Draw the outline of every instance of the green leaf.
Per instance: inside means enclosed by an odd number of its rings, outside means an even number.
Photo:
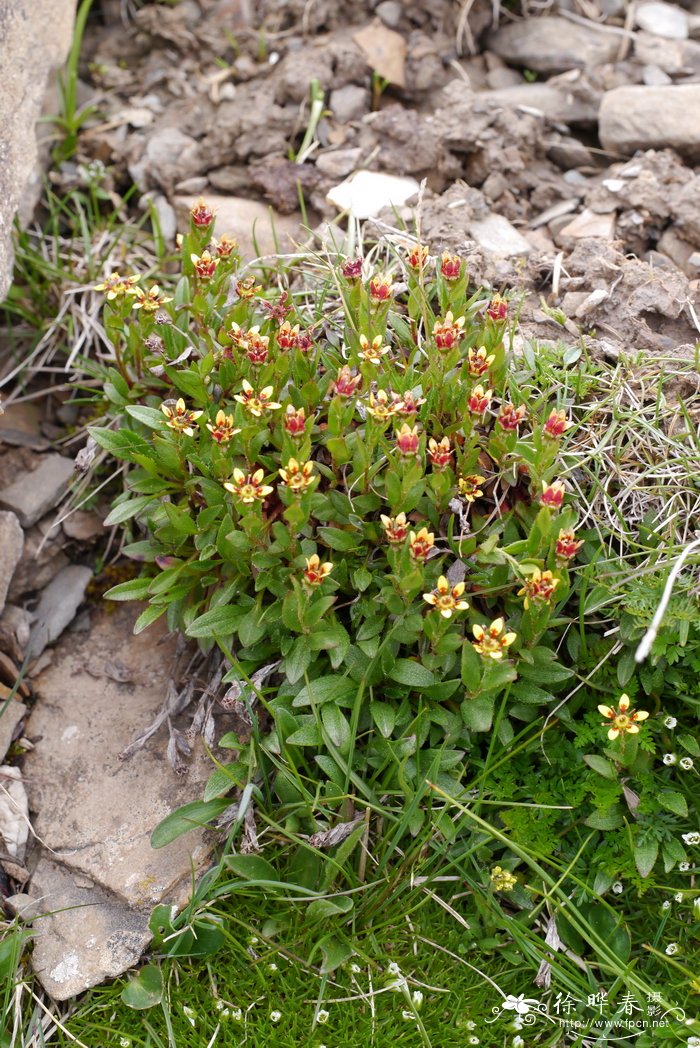
[[[318,534],[322,541],[329,547],[334,550],[345,552],[355,549],[359,546],[362,541],[362,536],[357,530],[352,532],[330,527],[318,527]]]
[[[677,741],[683,748],[694,756],[700,756],[700,745],[695,737],[687,734],[678,735]]]
[[[641,877],[645,878],[650,874],[658,857],[659,845],[658,841],[648,837],[644,842],[639,842],[635,845],[634,852],[635,863]]]
[[[224,918],[209,917],[195,920],[191,927],[183,928],[179,935],[168,941],[166,952],[168,957],[208,957],[223,947],[226,941],[225,932],[218,925]]]
[[[125,410],[130,415],[151,429],[160,429],[165,428],[166,420],[164,414],[161,410],[152,407],[137,405],[128,405]]]
[[[302,678],[312,661],[312,654],[307,637],[298,637],[294,643],[290,652],[284,661],[284,671],[290,683],[295,683]]]
[[[624,821],[621,810],[619,806],[615,806],[603,811],[595,811],[584,820],[584,824],[590,828],[602,830],[609,830],[617,828],[623,825]]]
[[[508,684],[516,680],[518,675],[516,669],[510,662],[506,661],[497,662],[490,659],[484,669],[481,684],[481,688],[485,691],[500,691]]]
[[[357,684],[345,677],[340,677],[336,675],[330,675],[315,679],[302,689],[293,700],[293,707],[300,707],[310,705],[319,705],[331,701],[342,704],[342,700],[347,700],[357,692]]]
[[[617,773],[613,764],[606,759],[598,755],[592,754],[587,754],[582,757],[586,764],[600,775],[608,779],[617,779]]]
[[[149,595],[150,584],[152,580],[147,578],[141,578],[137,579],[129,580],[113,587],[104,593],[104,598],[116,601],[141,600],[146,599]]]
[[[194,638],[212,638],[216,636],[228,636],[235,632],[245,614],[245,609],[229,605],[212,609],[193,620],[186,631],[187,635]]]
[[[396,711],[394,707],[385,702],[375,700],[370,703],[370,710],[374,723],[382,736],[385,738],[390,738],[393,732],[396,721]]]
[[[191,830],[205,825],[214,819],[230,806],[230,800],[223,798],[217,798],[206,802],[202,801],[194,801],[182,806],[164,818],[153,830],[150,838],[152,847],[156,849],[166,846],[178,837]]]
[[[330,899],[316,899],[309,903],[306,912],[306,920],[313,921],[330,917],[335,917],[349,913],[352,909],[354,904],[352,898],[345,896],[339,896],[338,898]]]
[[[144,495],[116,504],[104,521],[104,527],[120,524],[130,519],[147,507],[154,501],[152,496]]]
[[[319,747],[322,742],[318,725],[312,721],[298,728],[286,738],[286,745]]]
[[[164,614],[167,609],[163,606],[150,605],[138,616],[132,632],[136,635],[140,633]]]
[[[520,702],[532,705],[543,705],[552,701],[553,697],[550,692],[546,691],[530,681],[521,680],[517,682],[513,687],[510,694]]]
[[[346,943],[340,941],[330,934],[319,940],[317,945],[320,949],[323,956],[323,961],[320,970],[322,974],[327,974],[335,970],[347,961],[353,954],[352,948]]]
[[[121,1000],[127,1006],[135,1010],[145,1010],[159,1004],[163,996],[163,981],[160,968],[153,965],[146,965],[137,975],[130,980],[121,992]]]
[[[388,675],[390,679],[407,686],[418,690],[436,684],[437,680],[434,674],[420,663],[409,659],[398,659],[390,669]]]
[[[686,800],[684,796],[677,792],[663,790],[658,795],[658,800],[661,806],[672,813],[682,816],[687,817],[688,813],[688,809]]]
[[[484,732],[490,730],[492,724],[495,705],[495,693],[491,693],[467,699],[461,704],[462,719],[465,725],[472,730],[478,732]]]
[[[250,881],[266,881],[279,882],[280,878],[271,863],[259,855],[237,855],[228,857],[227,862],[228,868],[241,877]]]
[[[351,741],[351,731],[349,723],[339,708],[333,704],[325,704],[321,710],[321,719],[325,730],[333,743],[344,757],[349,752]]]
[[[465,640],[462,647],[461,658],[461,678],[464,685],[470,693],[474,694],[478,692],[480,688],[483,666],[482,659],[473,647],[471,642]]]

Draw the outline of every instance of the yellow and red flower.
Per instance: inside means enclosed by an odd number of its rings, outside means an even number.
[[[493,394],[492,389],[484,390],[483,385],[477,385],[472,391],[468,399],[467,404],[468,410],[473,414],[482,415],[488,410]]]
[[[273,386],[264,387],[259,393],[255,391],[248,381],[244,379],[242,383],[242,393],[235,395],[235,399],[244,406],[249,413],[256,417],[261,417],[266,411],[279,409],[282,405],[269,399],[273,396]]]
[[[428,259],[429,253],[429,247],[419,244],[417,244],[408,249],[406,261],[411,268],[415,270],[419,270],[423,269]]]
[[[481,487],[485,482],[485,477],[478,475],[469,475],[459,478],[459,491],[462,496],[467,502],[472,503],[478,498],[483,497],[483,491]]]
[[[449,281],[454,281],[460,278],[462,267],[462,260],[459,256],[451,255],[447,252],[444,252],[441,257],[440,271],[443,277]]]
[[[288,461],[284,469],[279,469],[279,474],[283,482],[290,490],[296,494],[301,494],[314,484],[313,462],[309,461],[301,463],[292,457]]]
[[[419,432],[417,427],[411,427],[405,422],[396,434],[396,445],[397,449],[401,455],[409,457],[418,455],[419,449]]]
[[[166,304],[172,301],[172,297],[168,297],[162,294],[158,285],[154,285],[146,292],[139,288],[135,288],[132,293],[136,296],[136,300],[133,304],[132,309],[142,309],[146,312],[156,312]]]
[[[394,404],[390,400],[388,392],[381,389],[375,394],[370,391],[369,400],[366,410],[376,421],[385,422],[393,416],[395,412]]]
[[[225,482],[223,486],[244,504],[252,504],[256,502],[262,502],[275,489],[271,486],[264,484],[264,472],[261,468],[252,473],[245,474],[241,469],[235,468],[233,472],[233,478],[231,482]]]
[[[304,582],[309,586],[314,587],[320,585],[329,575],[333,569],[333,564],[330,562],[321,563],[318,555],[314,554],[310,557],[306,558],[306,567],[304,570]]]
[[[294,438],[304,435],[306,423],[305,409],[303,407],[296,410],[292,404],[287,404],[283,421],[285,429]]]
[[[558,560],[563,561],[567,561],[573,559],[583,544],[583,540],[576,540],[574,530],[570,529],[560,529],[557,539],[555,549],[555,555]]]
[[[359,337],[360,347],[359,354],[365,361],[375,364],[379,363],[384,355],[389,352],[389,345],[382,345],[382,337],[378,335],[370,343],[366,335],[362,334]]]
[[[487,354],[487,349],[483,346],[477,349],[469,348],[467,355],[467,363],[469,374],[475,377],[479,377],[486,373],[494,362],[495,358],[495,354]]]
[[[570,425],[564,410],[559,410],[553,409],[550,414],[544,426],[544,434],[552,439],[556,439],[560,438]]]
[[[380,518],[387,540],[391,544],[400,544],[406,540],[408,524],[405,513],[401,512],[395,517],[390,517],[382,514]]]
[[[168,427],[177,432],[182,433],[188,436],[193,436],[194,432],[194,425],[204,412],[200,410],[198,411],[187,410],[184,399],[181,398],[177,400],[166,400],[161,405],[161,410],[166,417]]]
[[[508,312],[508,302],[496,293],[492,298],[485,312],[489,318],[496,322],[506,320]]]
[[[339,370],[335,381],[332,388],[335,395],[345,398],[354,396],[362,382],[362,375],[354,375],[347,365],[343,365]]]
[[[231,440],[233,436],[239,433],[240,429],[234,428],[234,419],[232,415],[226,415],[223,410],[218,410],[214,423],[207,423],[207,428],[210,432],[213,440],[219,444],[227,443]]]
[[[190,211],[190,214],[193,225],[198,228],[207,228],[212,222],[214,218],[214,214],[207,204],[204,199],[200,197]]]
[[[391,283],[387,277],[380,275],[376,275],[370,279],[369,286],[369,291],[370,299],[375,302],[388,302],[392,297],[392,287]]]
[[[419,407],[425,402],[425,398],[417,397],[410,390],[402,394],[394,393],[391,394],[394,405],[395,414],[410,416],[417,414]]]
[[[452,349],[464,336],[464,332],[465,316],[460,317],[455,320],[451,311],[447,311],[444,320],[437,320],[433,328],[433,337],[437,348],[444,349]]]
[[[268,357],[269,347],[269,336],[259,334],[259,327],[255,326],[248,331],[245,338],[245,347],[246,355],[251,364],[255,366],[261,366],[266,363]]]
[[[502,404],[498,418],[498,422],[502,428],[508,431],[517,431],[522,422],[527,418],[527,410],[525,405],[520,405],[516,408],[513,404],[507,403]]]
[[[542,482],[542,492],[539,500],[541,505],[557,511],[562,507],[565,491],[564,484],[560,481],[555,481],[550,484],[546,482]]]
[[[296,348],[302,352],[307,353],[311,350],[314,344],[314,340],[310,331],[300,331],[297,336],[296,341]]]
[[[224,233],[219,239],[212,237],[212,245],[218,257],[225,260],[238,251],[238,243],[235,238]]]
[[[505,651],[517,639],[517,634],[513,632],[505,632],[505,625],[503,617],[499,617],[488,626],[474,625],[472,629],[475,640],[472,645],[476,652],[485,658],[496,660],[502,659]]]
[[[619,699],[617,708],[602,705],[598,705],[598,710],[606,719],[602,726],[608,727],[608,738],[612,741],[622,734],[639,734],[639,723],[649,718],[649,712],[642,710],[636,711],[630,708],[631,701],[628,695],[624,694]]]
[[[440,576],[434,590],[429,593],[423,593],[423,600],[435,607],[443,617],[449,618],[457,611],[467,610],[469,606],[468,602],[462,598],[465,588],[465,583],[461,582],[452,586],[445,576]]]
[[[434,468],[438,470],[444,469],[452,463],[453,452],[449,438],[445,435],[439,442],[431,437],[428,442],[428,451],[430,459]]]
[[[190,257],[197,275],[201,280],[208,280],[213,276],[220,261],[220,257],[213,257],[207,249],[200,255],[192,253]]]
[[[236,293],[240,299],[248,299],[253,297],[261,291],[262,291],[262,285],[256,285],[254,276],[252,276],[238,280],[236,283]]]
[[[413,530],[409,534],[409,549],[411,557],[415,560],[420,562],[424,562],[433,548],[435,543],[435,534],[428,532],[427,527],[422,527],[416,534]]]
[[[95,286],[94,290],[104,292],[106,298],[110,301],[128,294],[136,294],[134,286],[139,280],[139,276],[130,276],[122,277],[118,272],[113,272],[100,284]]]
[[[291,349],[297,347],[297,340],[299,333],[299,324],[292,326],[290,322],[285,320],[278,329],[276,337],[278,346],[282,349]]]
[[[550,570],[542,571],[536,567],[533,572],[524,581],[524,585],[518,592],[518,596],[525,595],[524,606],[527,611],[531,604],[549,604],[560,581]]]

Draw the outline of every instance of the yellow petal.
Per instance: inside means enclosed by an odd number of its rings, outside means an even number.
[[[465,582],[458,582],[452,589],[452,594],[454,597],[458,597],[464,592],[465,588]]]
[[[630,705],[630,699],[627,694],[623,694],[620,698],[618,705],[619,709],[622,713],[626,712]]]
[[[633,724],[628,727],[626,731],[630,734],[635,734],[639,733],[640,730],[638,725],[637,724]]]
[[[608,737],[611,741],[616,739],[618,737],[619,733],[616,729],[612,728],[608,731]]]
[[[649,716],[648,711],[641,710],[636,713],[635,718],[638,721],[642,721],[646,720]]]
[[[597,710],[604,716],[610,718],[614,718],[615,714],[613,710],[608,706],[602,705],[598,705]]]
[[[501,642],[504,647],[510,646],[517,638],[517,632],[506,633]]]
[[[257,486],[261,483],[264,477],[264,473],[263,469],[256,470],[251,479],[253,484]]]
[[[429,593],[423,594],[423,598],[428,604],[435,605],[437,599],[433,592]]]
[[[473,634],[475,638],[479,641],[483,640],[485,632],[482,626],[478,625],[474,625],[472,629]]]
[[[449,619],[452,615],[452,609],[446,608],[445,609],[441,609],[440,614],[444,617]]]
[[[493,621],[490,628],[490,632],[492,632],[497,635],[501,633],[504,627],[504,619],[501,617]]]

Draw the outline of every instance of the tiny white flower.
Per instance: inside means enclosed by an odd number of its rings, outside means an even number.
[[[504,1010],[513,1010],[519,1015],[525,1015],[529,1013],[531,1004],[534,1003],[531,999],[526,999],[524,994],[521,994],[516,997],[513,995],[507,995],[503,1003]]]
[[[677,724],[677,719],[672,716],[668,716],[664,718],[663,723],[666,728],[671,729],[675,728]]]
[[[512,1044],[513,1048],[524,1048],[525,1043],[523,1039],[520,1035],[516,1035],[513,1039]]]
[[[622,882],[618,881],[612,884],[612,891],[616,894],[620,894],[624,891],[624,887]]]
[[[216,1010],[220,1012],[224,1009],[224,1002],[220,999],[218,999],[215,1004],[215,1006]]]
[[[258,937],[254,935],[250,935],[248,939],[248,944],[252,946],[257,945],[259,941]]]
[[[420,1010],[423,1003],[424,997],[423,993],[419,990],[414,990],[412,994],[412,1002],[416,1010]]]
[[[243,1013],[241,1008],[233,1008],[231,1011],[231,1018],[236,1021],[239,1022],[243,1020]]]
[[[387,968],[387,973],[390,975],[401,975],[401,970],[399,966],[396,962],[390,962]]]
[[[679,766],[684,770],[690,770],[694,767],[694,763],[691,757],[684,757],[679,760]]]
[[[130,1038],[125,1037],[121,1037],[119,1042],[120,1048],[130,1048],[131,1042]]]
[[[282,1016],[282,1012],[277,1010],[273,1010],[270,1014],[270,1019],[273,1023],[277,1023],[281,1020]]]
[[[350,967],[353,974],[360,974],[362,969],[361,968],[358,964],[354,963],[352,963]]]
[[[672,753],[665,753],[662,758],[664,765],[673,765],[677,762],[677,758],[676,754]]]
[[[678,866],[679,872],[687,872],[690,868],[690,863],[686,861],[682,861],[684,862],[680,862]]]
[[[683,902],[684,898],[683,893],[679,892],[674,895],[674,900],[679,903]]]
[[[196,1013],[193,1009],[188,1006],[183,1006],[183,1012],[192,1027],[194,1027],[196,1023]]]
[[[695,845],[700,844],[700,832],[694,831],[684,834],[682,834],[682,838],[685,843],[689,845]]]
[[[225,1021],[231,1017],[231,1012],[228,1007],[224,1007],[220,1013],[220,1018]]]
[[[469,1031],[472,1031],[476,1029],[476,1023],[470,1020],[463,1024],[465,1028]]]
[[[475,1036],[472,1036],[468,1038],[468,1044],[471,1045],[478,1045],[480,1042],[479,1038]]]
[[[276,972],[278,969],[278,967],[276,963],[273,962],[268,964],[268,970],[272,972]]]
[[[697,918],[700,919],[700,895],[693,900],[693,909],[696,913]]]
[[[415,1017],[413,1012],[404,1009],[402,1012],[402,1018],[405,1020],[414,1020]]]
[[[326,1009],[321,1009],[317,1013],[316,1018],[317,1024],[327,1024],[329,1017],[329,1013]]]
[[[687,1042],[687,1048],[700,1048],[700,1037],[690,1036]]]
[[[665,900],[662,904],[662,910],[667,910],[671,908],[671,903],[669,900]]]
[[[674,942],[670,942],[665,949],[665,953],[670,956],[674,955],[678,952],[679,948],[678,944]]]

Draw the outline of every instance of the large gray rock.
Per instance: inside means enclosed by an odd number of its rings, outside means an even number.
[[[75,10],[75,0],[0,0],[0,54],[2,58],[2,89],[0,93],[0,301],[5,297],[11,279],[12,267],[11,229],[14,216],[23,199],[25,188],[36,166],[38,153],[35,126],[41,110],[49,75],[64,61],[70,44]]]
[[[681,7],[658,0],[653,0],[636,6],[635,17],[637,25],[642,29],[655,35],[671,39],[686,39],[689,34],[689,28],[688,15]]]
[[[619,38],[613,34],[594,28],[592,24],[584,25],[572,22],[560,16],[546,16],[538,18],[529,18],[503,26],[488,36],[487,41],[489,48],[509,63],[539,72],[549,74],[611,62],[615,59],[619,45]]]
[[[479,93],[479,99],[486,99],[507,106],[523,109],[527,111],[536,110],[542,113],[546,119],[554,123],[564,123],[569,125],[594,124],[597,119],[601,93],[577,84],[559,84],[555,83],[525,83]]]
[[[8,590],[16,567],[22,555],[24,544],[24,534],[17,517],[13,512],[6,512],[0,511],[0,615],[4,609]]]
[[[133,966],[149,939],[148,919],[154,905],[163,902],[182,905],[188,896],[192,872],[206,863],[210,848],[203,830],[195,828],[158,851],[150,847],[150,833],[165,816],[186,802],[200,799],[212,765],[202,747],[198,747],[184,775],[175,775],[166,759],[167,732],[162,731],[128,761],[118,759],[137,731],[149,725],[165,700],[176,644],[159,624],[136,637],[131,634],[138,608],[119,605],[112,614],[95,612],[90,634],[72,634],[58,643],[51,665],[34,681],[38,696],[26,733],[40,740],[27,758],[25,775],[36,834],[45,849],[28,890],[46,916],[35,918],[32,962],[42,984],[54,999],[63,1000]],[[116,670],[115,655],[128,667],[128,681]]]
[[[23,473],[9,486],[0,493],[0,506],[13,511],[25,528],[30,527],[53,508],[64,495],[74,470],[74,464],[72,460],[57,454],[42,456],[37,468],[31,472]]]
[[[31,631],[27,652],[28,656],[33,659],[38,657],[47,645],[57,640],[76,615],[78,608],[85,598],[85,593],[92,576],[92,570],[88,567],[70,564],[59,572],[42,594],[36,613],[36,619]]]
[[[700,110],[700,83],[662,87],[628,86],[616,88],[606,93],[601,104],[599,116],[599,137],[604,148],[619,153],[632,153],[638,150],[671,148],[692,162],[700,162],[700,120],[696,117]]]

